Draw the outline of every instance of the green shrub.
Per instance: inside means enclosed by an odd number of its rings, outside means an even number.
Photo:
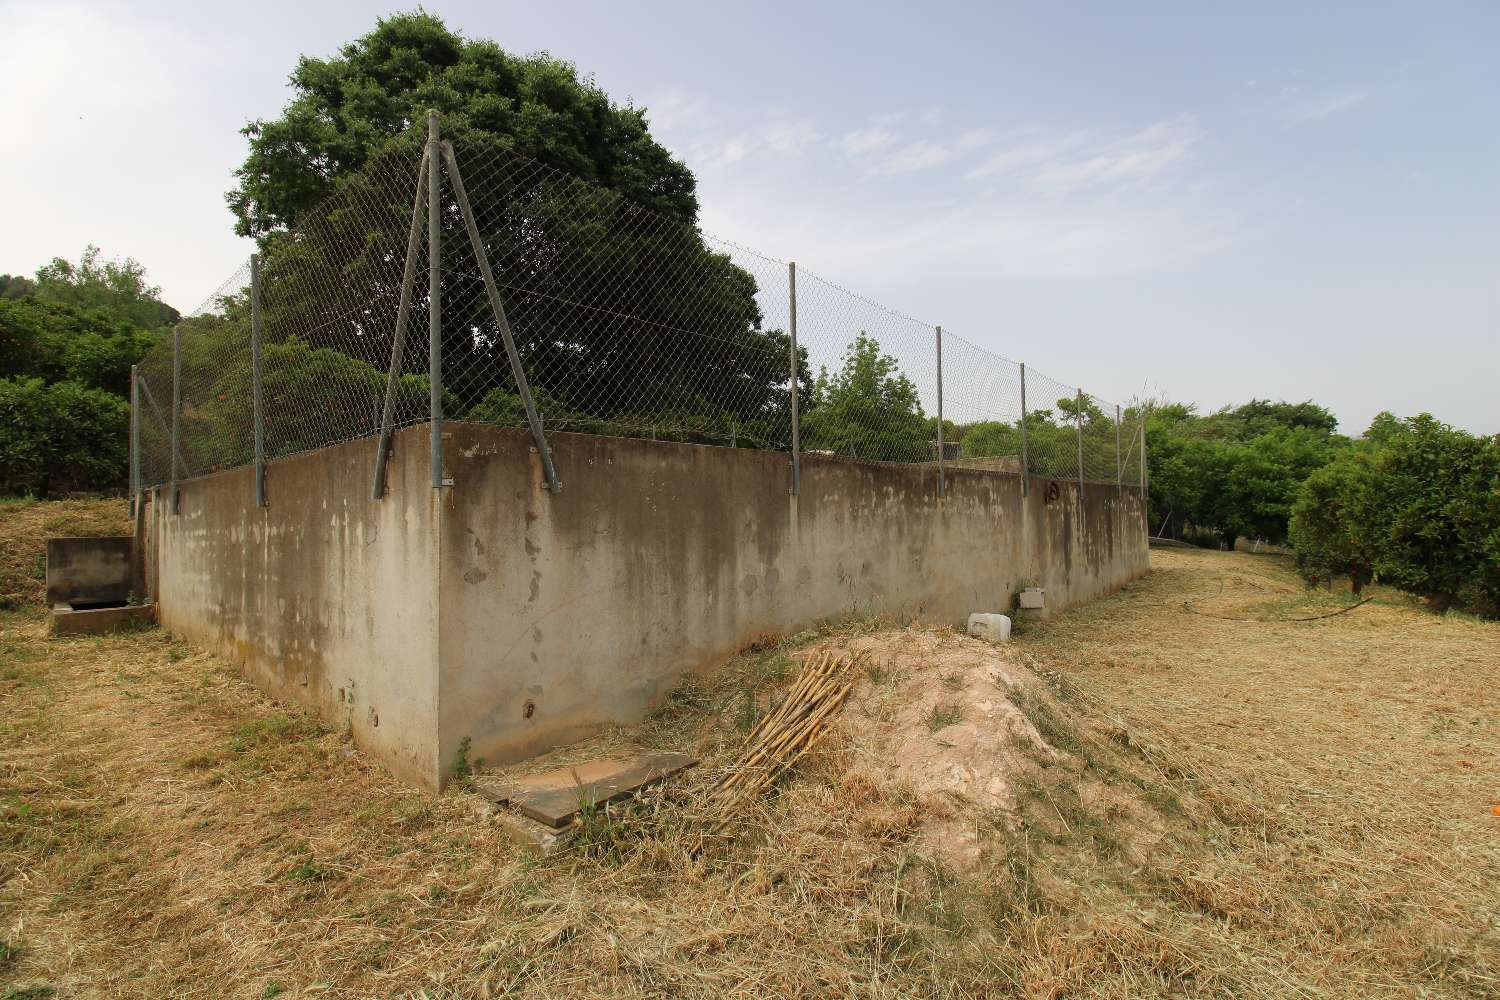
[[[0,379],[0,494],[46,496],[75,491],[106,491],[123,489],[127,481],[128,405],[121,397],[68,380],[49,385],[39,378]]]
[[[1424,414],[1401,422],[1382,413],[1357,451],[1344,457],[1306,482],[1295,507],[1293,537],[1302,571],[1312,577],[1348,573],[1358,585],[1370,571],[1384,582],[1425,597],[1434,610],[1443,611],[1455,603],[1484,615],[1500,613],[1500,437],[1475,437]]]
[[[74,381],[89,387],[104,389],[123,397],[129,393],[129,370],[166,334],[143,330],[134,324],[99,310],[25,299],[11,300],[0,299],[0,378],[38,377],[48,382]]]
[[[1289,539],[1295,549],[1298,569],[1311,583],[1344,575],[1349,576],[1355,594],[1359,594],[1372,577],[1376,553],[1371,533],[1359,506],[1368,499],[1371,468],[1367,454],[1347,455],[1308,476],[1292,509]]]

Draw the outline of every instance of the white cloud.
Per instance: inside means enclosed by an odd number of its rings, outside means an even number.
[[[825,137],[816,127],[811,119],[804,118],[795,120],[776,122],[766,127],[762,134],[765,145],[772,151],[780,153],[795,152],[805,147],[822,141]]]
[[[1342,113],[1364,104],[1370,96],[1369,92],[1364,90],[1351,90],[1325,96],[1318,99],[1301,103],[1294,106],[1289,113],[1294,120],[1303,121],[1315,120]]]
[[[966,175],[970,180],[1011,173],[1052,161],[1082,144],[1083,138],[1082,133],[1032,140],[1006,148],[988,157]]]
[[[699,97],[690,96],[680,91],[668,91],[644,103],[648,119],[654,132],[663,133],[673,132],[700,125],[707,119],[707,104]]]
[[[1095,185],[1117,185],[1149,181],[1183,159],[1201,136],[1190,120],[1177,119],[1157,123],[1124,138],[1088,152],[1079,158],[1045,164],[1035,178],[1043,186],[1062,192]]]
[[[833,278],[843,276],[871,291],[900,287],[910,273],[943,274],[946,280],[1070,278],[1152,273],[1178,268],[1245,238],[1250,226],[1219,186],[1187,171],[1203,133],[1192,118],[1165,119],[1137,129],[1053,131],[1031,128],[999,134],[983,127],[924,137],[915,118],[908,131],[894,124],[851,132],[809,150],[810,162],[792,169],[769,157],[700,173],[705,227],[775,256],[792,257]],[[863,169],[861,184],[847,184],[855,151]],[[956,186],[953,179],[965,175],[988,183]],[[769,201],[784,209],[768,215],[760,208]]]
[[[907,173],[931,168],[945,163],[953,157],[953,150],[948,146],[926,140],[917,140],[904,146],[887,159],[880,168],[883,173],[892,174]]]
[[[896,137],[893,133],[883,128],[869,128],[848,133],[841,138],[840,145],[847,154],[854,156],[886,148],[896,141]]]
[[[1053,193],[1069,193],[1088,188],[1113,187],[1150,181],[1185,159],[1202,134],[1190,117],[1161,121],[1122,137],[1113,138],[1097,130],[1072,132],[1032,139],[995,152],[965,175],[970,179],[1018,176],[1037,188]]]
[[[691,144],[688,161],[695,166],[718,166],[737,163],[755,156],[774,154],[781,157],[795,156],[826,138],[810,118],[771,121],[752,129],[739,132],[726,140],[707,139]]]
[[[955,142],[956,149],[965,150],[976,149],[991,143],[994,138],[993,132],[986,128],[977,128],[962,133]]]

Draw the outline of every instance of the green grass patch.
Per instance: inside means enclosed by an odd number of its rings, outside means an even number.
[[[308,716],[284,714],[278,714],[254,720],[238,728],[229,742],[229,750],[236,754],[245,754],[258,749],[272,748],[290,743],[313,740],[325,735],[326,730],[315,720]]]
[[[931,710],[926,721],[930,733],[934,734],[963,720],[963,706],[956,704],[934,705]]]

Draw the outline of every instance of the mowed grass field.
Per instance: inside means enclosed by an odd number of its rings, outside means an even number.
[[[833,738],[724,843],[704,848],[691,797],[743,735],[733,722],[744,690],[784,685],[799,645],[857,631],[865,641],[892,623],[853,622],[757,648],[683,688],[643,729],[603,736],[598,749],[636,743],[696,749],[704,772],[587,825],[572,850],[538,860],[511,845],[479,796],[459,786],[433,797],[395,783],[338,729],[266,700],[229,665],[157,629],[100,638],[51,638],[35,578],[44,535],[125,529],[123,502],[0,505],[0,691],[0,997],[496,997],[1009,996],[1500,997],[1500,625],[1427,613],[1394,592],[1347,612],[1349,595],[1305,590],[1283,557],[1187,550],[1152,551],[1152,572],[1116,595],[1022,631],[1013,646],[1052,695],[1027,715],[1061,753],[1026,782],[1016,816],[973,816],[987,850],[981,868],[955,870],[925,852],[915,831],[942,804],[868,782]],[[1137,838],[1144,814],[1070,791],[1069,781],[1121,788],[1148,803],[1153,838]]]

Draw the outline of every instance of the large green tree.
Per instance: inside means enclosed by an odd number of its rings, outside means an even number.
[[[935,460],[936,423],[925,416],[915,387],[894,358],[883,353],[878,342],[861,331],[846,352],[842,366],[836,371],[821,370],[806,400],[801,429],[803,446],[810,451],[824,451],[860,459],[905,462]]]
[[[1358,445],[1308,481],[1296,503],[1292,535],[1301,568],[1310,577],[1348,574],[1358,588],[1372,572],[1381,580],[1425,597],[1440,612],[1455,603],[1488,614],[1500,613],[1500,437],[1475,437],[1424,414],[1402,421],[1382,413]]]
[[[471,142],[482,134],[527,157],[622,194],[657,213],[690,225],[696,222],[698,208],[693,174],[650,136],[645,109],[618,105],[571,64],[546,54],[518,58],[491,41],[465,38],[436,16],[420,11],[381,18],[373,31],[348,44],[334,58],[301,57],[290,77],[294,97],[279,118],[252,122],[241,131],[250,141],[250,154],[236,173],[240,184],[227,195],[241,235],[258,236],[283,229],[338,188],[340,179],[362,170],[394,137],[425,124],[428,109],[440,111],[445,131],[464,127]]]
[[[302,58],[291,76],[294,98],[279,118],[247,125],[250,152],[228,197],[240,232],[260,237],[267,256],[265,295],[268,340],[297,335],[383,368],[388,360],[416,166],[428,108],[437,110],[457,153],[487,257],[495,269],[526,371],[538,393],[560,412],[640,429],[665,413],[694,426],[736,428],[755,425],[768,445],[784,441],[786,387],[790,377],[786,337],[763,327],[753,276],[707,246],[697,230],[693,174],[650,136],[644,109],[618,105],[571,65],[548,56],[515,57],[489,41],[463,38],[430,13],[391,16],[330,59]],[[463,414],[486,418],[509,411],[496,400],[516,390],[467,235],[448,194],[442,220],[444,382]],[[419,282],[412,319],[415,330],[426,329],[426,291]],[[295,219],[300,238],[286,238]]]
[[[48,383],[70,380],[124,397],[129,393],[129,368],[164,337],[162,332],[143,329],[108,309],[88,309],[30,298],[12,299],[0,298],[0,377],[37,377]]]

